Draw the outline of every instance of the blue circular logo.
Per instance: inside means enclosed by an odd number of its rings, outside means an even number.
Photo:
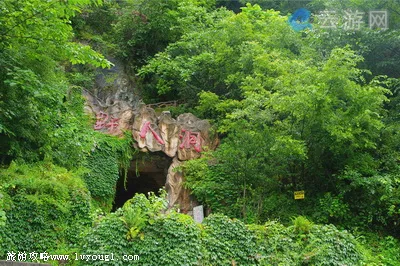
[[[299,8],[301,9],[298,9],[290,16],[288,21],[292,28],[296,31],[301,31],[307,28],[312,29],[312,26],[310,22],[309,24],[309,19],[311,15],[311,12],[308,10],[304,8]]]

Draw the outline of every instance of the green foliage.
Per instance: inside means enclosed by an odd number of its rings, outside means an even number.
[[[187,185],[200,200],[216,210],[231,216],[245,218],[249,222],[266,221],[269,217],[282,218],[278,210],[285,205],[286,211],[282,210],[286,221],[291,215],[307,214],[312,216],[313,208],[321,209],[321,213],[314,215],[321,221],[341,222],[346,223],[350,217],[348,211],[348,198],[320,199],[325,193],[331,192],[337,195],[337,180],[334,175],[339,174],[346,169],[357,169],[365,175],[375,174],[380,164],[374,161],[374,150],[380,145],[379,135],[384,126],[383,119],[384,115],[383,104],[387,99],[385,95],[388,91],[382,87],[383,83],[378,80],[367,82],[363,79],[362,71],[356,68],[356,64],[361,58],[347,48],[334,50],[328,60],[318,63],[311,60],[276,58],[272,64],[269,57],[261,58],[254,74],[249,75],[242,84],[245,98],[240,101],[224,100],[214,94],[204,92],[200,94],[201,104],[198,108],[201,112],[210,114],[220,120],[220,130],[228,134],[208,165],[204,159],[198,164],[189,161],[186,173]],[[313,197],[303,203],[295,203],[289,197],[293,191],[304,189]],[[269,77],[255,74],[267,71],[273,66],[274,73]],[[228,196],[216,191],[223,187]],[[224,208],[221,204],[224,204],[230,208]],[[273,200],[278,197],[280,201]]]
[[[313,223],[303,216],[297,216],[299,217],[292,218],[292,221],[295,233],[303,235],[306,234],[310,233],[311,228],[313,227]]]
[[[122,138],[100,134],[102,133],[96,134],[98,138],[92,151],[87,159],[85,167],[89,170],[84,176],[84,180],[87,185],[92,197],[100,203],[101,208],[109,212],[111,209],[115,194],[117,180],[121,177],[126,179],[127,171],[130,166],[130,161],[135,151],[132,146],[132,138],[131,134],[127,134]]]
[[[349,220],[351,216],[349,207],[349,203],[344,202],[343,195],[342,193],[337,196],[332,195],[329,191],[322,196],[319,200],[319,205],[315,211],[314,216],[319,222],[324,223],[337,223],[348,224]]]
[[[133,242],[132,254],[140,254],[140,263],[143,265],[191,265],[198,265],[198,262],[201,256],[201,232],[199,228],[195,223],[191,217],[186,215],[172,212],[172,213],[157,218],[152,225],[147,226],[143,231],[143,239],[138,239]]]
[[[316,225],[302,215],[310,216],[317,222],[334,223],[346,228],[377,229],[398,237],[400,212],[399,171],[399,129],[398,32],[390,30],[384,33],[370,30],[355,32],[317,30],[298,34],[287,25],[287,18],[276,11],[264,11],[257,5],[247,5],[238,15],[224,9],[212,10],[214,1],[178,0],[162,1],[109,1],[103,6],[92,0],[57,1],[26,1],[4,0],[0,5],[0,164],[7,164],[16,159],[32,162],[45,161],[39,164],[12,163],[9,169],[0,169],[0,258],[10,249],[92,254],[139,254],[141,265],[399,265],[399,240],[393,237],[361,236],[362,245],[350,234],[331,225]],[[117,52],[131,71],[140,68],[138,85],[147,101],[180,100],[186,103],[172,110],[177,113],[189,110],[216,123],[223,138],[218,150],[186,163],[183,167],[188,187],[198,199],[213,211],[254,223],[269,221],[264,225],[246,225],[241,221],[217,213],[206,218],[203,225],[196,225],[189,216],[173,212],[165,214],[166,200],[153,196],[137,195],[114,213],[97,216],[82,240],[80,233],[90,225],[90,200],[94,199],[106,213],[110,210],[118,178],[126,175],[133,154],[131,134],[119,139],[93,132],[90,119],[83,113],[82,87],[91,87],[96,67],[105,67],[111,64],[88,46],[71,41],[74,36],[72,26],[81,40],[113,55]],[[313,8],[336,7],[373,9],[385,6],[396,11],[395,1],[379,1],[355,0],[337,1],[313,0],[309,6]],[[279,7],[285,14],[298,4],[271,0],[261,4]],[[293,191],[306,189],[306,200],[293,200]],[[290,222],[294,224],[287,227],[268,219]],[[120,257],[112,265],[127,265]],[[400,20],[396,14],[391,20],[395,25]],[[103,261],[92,261],[91,264],[110,264]],[[75,170],[86,165],[86,170]]]
[[[115,34],[116,42],[120,48],[120,55],[127,63],[131,67],[136,68],[141,66],[148,61],[150,57],[163,50],[169,43],[177,41],[183,33],[200,27],[208,22],[205,18],[206,12],[213,4],[213,0],[206,0],[202,1],[192,0],[176,1],[178,0],[161,1],[149,0],[145,1],[141,0],[131,0],[121,5],[118,19],[115,25]]]
[[[260,248],[261,265],[359,265],[366,259],[359,244],[351,234],[345,231],[338,230],[334,225],[314,225],[304,217],[298,217],[293,220],[293,226],[285,227],[276,222],[267,222],[264,226],[256,225],[251,225],[250,228],[257,237],[257,243]]]
[[[131,242],[126,238],[127,230],[124,222],[120,219],[120,215],[116,213],[111,213],[106,216],[101,218],[85,236],[81,244],[80,254],[106,254],[113,253],[119,256],[122,256],[122,254],[130,254]],[[106,265],[111,263],[109,262],[102,261],[92,261],[84,262],[88,265]],[[114,257],[119,260],[112,261],[113,265],[127,265],[120,257]]]
[[[0,193],[4,196],[4,209],[6,217],[5,225],[0,232],[0,252],[0,257],[4,258],[7,251],[28,251],[43,252],[47,250],[56,250],[59,246],[64,244],[71,249],[80,242],[80,234],[91,224],[90,213],[90,195],[80,177],[82,173],[76,172],[70,172],[65,169],[46,163],[41,163],[33,165],[19,165],[12,163],[9,168],[0,170],[0,180],[2,184]]]
[[[249,225],[249,229],[256,237],[256,243],[259,248],[260,256],[260,265],[300,265],[301,259],[301,253],[299,252],[301,249],[301,244],[293,239],[294,237],[291,231],[286,227],[279,223],[275,221],[269,221],[263,225]]]
[[[7,164],[15,158],[21,158],[29,162],[50,159],[61,165],[69,168],[79,166],[90,142],[84,132],[87,128],[87,120],[83,115],[83,108],[82,101],[75,88],[69,86],[62,70],[70,64],[91,64],[97,67],[108,67],[110,63],[87,46],[70,41],[73,36],[69,19],[79,12],[83,6],[93,2],[89,0],[82,0],[70,2],[60,1],[45,2],[38,0],[21,1],[11,0],[5,0],[0,3],[1,16],[0,21],[0,132],[1,161]]]
[[[390,94],[387,81],[381,77],[366,79],[371,73],[357,68],[364,62],[358,51],[352,51],[349,47],[338,48],[334,45],[322,54],[317,46],[318,34],[299,35],[292,31],[286,22],[287,18],[274,11],[262,11],[260,7],[248,5],[240,14],[221,12],[219,17],[214,20],[214,25],[203,30],[185,33],[180,40],[168,46],[165,51],[156,55],[140,72],[152,88],[156,88],[161,97],[177,96],[188,102],[201,116],[215,120],[225,138],[217,151],[209,158],[187,163],[185,167],[186,184],[197,198],[212,209],[233,217],[239,217],[248,222],[266,221],[269,217],[282,218],[286,221],[293,215],[306,214],[319,220],[346,223],[350,217],[348,198],[339,195],[335,176],[347,169],[356,169],[366,176],[376,174],[380,166],[386,163],[382,156],[377,160],[376,150],[385,145],[395,148],[396,138],[380,140],[384,125],[386,96]],[[303,202],[294,202],[291,195],[295,191],[305,189],[311,198]],[[397,153],[389,153],[385,146],[385,156],[390,156],[391,162],[398,157]],[[396,163],[391,163],[391,171],[396,171]],[[313,214],[313,208],[317,208],[319,213]]]
[[[164,210],[167,205],[165,200],[150,194],[148,199],[142,194],[138,194],[126,203],[123,208],[100,219],[91,231],[87,233],[85,240],[82,246],[82,253],[87,254],[97,254],[113,252],[117,256],[122,256],[122,254],[136,254],[140,256],[140,265],[196,265],[201,256],[201,231],[190,216],[173,212],[169,214],[162,214],[160,210]],[[115,265],[126,265],[122,258],[118,257],[119,261],[114,261]],[[100,265],[107,264],[107,262],[96,261],[91,263],[94,265]],[[141,237],[133,237],[132,232],[133,232]]]
[[[96,1],[88,0],[79,0],[72,2],[45,2],[38,0],[21,1],[11,0],[4,0],[0,5],[2,12],[2,16],[0,22],[2,26],[0,37],[1,49],[6,48],[5,53],[22,49],[17,54],[11,56],[21,56],[21,54],[25,54],[29,56],[27,60],[47,58],[69,60],[73,63],[88,63],[104,67],[109,66],[109,62],[103,58],[100,54],[96,53],[87,46],[71,42],[72,34],[72,26],[68,23],[70,18],[74,16],[80,11],[82,7]],[[41,53],[46,50],[46,53]]]
[[[352,235],[346,231],[338,230],[334,225],[324,225],[322,226],[315,226],[311,229],[307,239],[304,242],[303,257],[303,261],[312,265],[356,265],[364,260],[362,252],[357,245],[358,243]]]
[[[283,138],[275,139],[272,133],[267,129],[257,131],[250,130],[251,126],[247,125],[247,132],[236,130],[234,134],[229,135],[212,156],[190,161],[185,163],[184,170],[186,181],[186,185],[198,199],[208,205],[213,211],[222,212],[232,217],[240,217],[249,222],[265,221],[269,217],[279,218],[279,214],[273,210],[283,202],[276,200],[277,192],[283,192],[279,186],[282,176],[288,175],[287,169],[291,163],[304,158],[304,149],[300,143]],[[283,194],[281,200],[286,201]],[[238,128],[245,127],[238,124]]]
[[[148,198],[142,194],[137,194],[130,200],[125,203],[123,207],[112,213],[107,214],[106,216],[100,215],[96,218],[92,229],[87,231],[83,241],[80,246],[82,254],[105,254],[114,253],[116,261],[111,261],[115,265],[126,265],[127,262],[124,262],[121,257],[124,254],[142,254],[141,251],[134,250],[134,244],[138,241],[143,241],[144,237],[144,231],[145,227],[154,224],[155,217],[166,207],[166,203],[164,199],[160,197],[156,197],[154,194],[150,194]],[[99,261],[91,261],[87,264],[100,265],[108,264],[111,262]],[[165,196],[163,191],[161,194]],[[146,248],[151,250],[151,247]]]
[[[196,225],[191,217],[173,212],[165,215],[161,213],[167,208],[166,195],[165,191],[161,191],[160,198],[153,194],[149,194],[148,199],[142,194],[138,194],[133,198],[127,202],[121,210],[126,217],[127,212],[127,208],[129,208],[138,215],[141,214],[145,221],[142,225],[140,236],[139,238],[133,238],[131,253],[140,255],[140,261],[142,265],[183,265],[195,265],[201,255],[200,234],[200,230]]]
[[[119,177],[119,171],[117,162],[115,154],[111,152],[109,148],[104,143],[103,149],[98,147],[91,155],[87,160],[87,167],[89,171],[84,177],[85,182],[93,198],[101,202],[102,206],[105,210],[111,210],[112,204],[114,198],[116,186],[117,181]]]
[[[82,93],[81,89],[73,87],[69,90],[67,98],[69,98],[62,104],[62,109],[57,111],[57,114],[51,114],[53,117],[46,121],[51,127],[42,131],[43,137],[42,135],[43,146],[39,148],[40,155],[42,153],[47,160],[52,161],[58,165],[65,167],[69,169],[83,166],[87,156],[94,144],[97,137],[95,133],[92,129],[93,123],[92,118],[83,112],[84,99],[81,94]],[[25,158],[22,154],[21,158]]]
[[[122,209],[123,214],[121,218],[124,222],[128,228],[127,239],[129,240],[135,238],[140,232],[146,224],[146,222],[153,224],[155,220],[155,216],[160,212],[166,208],[167,202],[163,199],[166,198],[166,194],[164,190],[160,190],[160,197],[156,197],[154,193],[149,193],[149,200],[142,194],[135,195],[135,197],[127,201],[124,205]],[[141,233],[139,237],[143,240],[145,234]]]
[[[181,40],[168,46],[164,52],[158,54],[144,67],[139,72],[149,84],[149,89],[156,90],[161,97],[178,97],[194,106],[197,101],[198,93],[202,91],[210,91],[225,98],[236,99],[242,99],[241,85],[249,73],[253,73],[254,69],[259,63],[255,58],[261,59],[272,52],[275,54],[274,59],[280,55],[285,58],[298,52],[300,40],[286,23],[286,17],[279,16],[279,12],[271,11],[262,11],[259,6],[250,6],[243,8],[242,13],[236,15],[223,9],[210,13],[213,23],[204,29],[191,31],[183,35]]]
[[[255,244],[255,236],[246,227],[244,223],[236,219],[232,219],[220,214],[212,214],[203,221],[203,245],[205,248],[203,262],[204,265],[228,265],[232,264],[247,265],[254,265],[257,261],[257,247]]]
[[[218,212],[222,212],[233,217],[241,213],[236,209],[231,208],[235,203],[238,195],[238,191],[229,180],[225,180],[225,177],[217,171],[212,171],[212,165],[210,168],[209,158],[206,157],[195,160],[191,160],[185,163],[184,168],[184,172],[186,181],[185,184],[200,201],[203,202],[214,211]]]
[[[399,240],[391,236],[381,236],[369,233],[358,236],[359,241],[363,244],[364,247],[370,247],[370,249],[365,249],[364,252],[367,258],[367,263],[364,265],[389,265],[391,266],[398,265],[400,261],[400,244]]]
[[[342,176],[341,174],[339,183],[341,192],[347,203],[351,213],[358,213],[358,215],[352,217],[348,224],[354,226],[384,229],[396,236],[400,236],[400,232],[398,227],[400,214],[400,180],[398,175],[384,175],[364,176],[355,171],[346,171]]]
[[[279,265],[358,265],[367,260],[364,254],[372,250],[361,246],[352,235],[345,231],[340,231],[333,226],[315,225],[302,216],[293,219],[293,226],[286,227],[275,221],[270,221],[263,225],[246,225],[239,220],[229,218],[221,214],[213,214],[205,218],[202,225],[196,225],[190,216],[173,212],[166,214],[162,212],[166,206],[165,199],[149,195],[148,199],[142,194],[137,194],[121,208],[105,217],[99,217],[91,230],[87,232],[79,253],[84,254],[105,254],[113,252],[118,260],[113,261],[113,265],[124,265],[121,259],[122,254],[136,254],[140,256],[140,265]],[[89,261],[87,265],[103,265],[109,263],[102,261]],[[396,242],[387,240],[387,246],[393,245],[392,250],[396,249]]]
[[[1,191],[3,191],[1,186],[0,188],[0,228],[4,227],[6,223],[7,219],[5,211],[5,207],[4,196]],[[2,238],[0,238],[0,245],[2,241]]]

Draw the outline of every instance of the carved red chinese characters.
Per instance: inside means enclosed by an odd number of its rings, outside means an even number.
[[[153,135],[153,136],[159,144],[163,145],[165,144],[161,137],[150,127],[151,123],[152,122],[148,121],[144,123],[141,129],[140,134],[139,133],[140,138],[145,138],[149,130],[150,130]]]
[[[107,127],[109,132],[114,132],[118,129],[119,123],[119,118],[115,118],[111,117],[110,121],[106,124],[106,129]]]
[[[182,129],[181,132],[185,135],[180,135],[179,138],[182,139],[182,143],[179,146],[180,149],[186,148],[184,149],[190,149],[192,145],[196,152],[201,152],[202,142],[201,134],[198,132],[192,132],[188,130]]]
[[[99,112],[96,116],[96,124],[95,122],[94,129],[96,130],[100,130],[104,128],[106,124],[106,122],[108,119],[108,114],[105,113],[101,111],[102,112]]]
[[[118,129],[119,125],[119,118],[114,118],[112,115],[110,119],[107,113],[100,111],[96,116],[96,122],[94,126],[95,131],[96,130],[100,130],[106,128],[107,128],[108,132],[112,133],[116,131]]]

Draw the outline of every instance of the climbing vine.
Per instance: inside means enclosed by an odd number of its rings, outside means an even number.
[[[112,204],[115,194],[117,180],[119,179],[120,175],[124,177],[126,181],[128,168],[129,168],[131,159],[135,151],[132,145],[132,138],[130,134],[127,134],[122,138],[115,137],[98,133],[98,139],[87,160],[86,167],[89,171],[84,175],[84,179],[92,196],[103,210],[107,211],[111,210]]]
[[[332,225],[315,225],[304,217],[298,217],[292,220],[292,225],[286,226],[274,221],[268,222],[264,225],[247,225],[237,219],[233,219],[221,214],[213,214],[205,218],[202,224],[196,224],[190,216],[172,211],[168,213],[161,212],[165,207],[165,200],[152,194],[147,198],[142,194],[138,194],[117,211],[99,219],[91,230],[87,232],[81,247],[81,254],[87,254],[114,253],[118,261],[113,261],[113,265],[125,265],[121,258],[122,254],[135,254],[140,257],[139,264],[144,265],[279,265],[357,265],[368,260],[356,239],[349,233],[338,229]],[[108,265],[107,261],[90,261],[87,265]]]
[[[0,232],[0,257],[4,257],[8,251],[29,251],[42,252],[56,249],[62,244],[72,248],[80,241],[80,233],[91,225],[90,210],[90,195],[84,183],[81,179],[79,171],[72,172],[48,163],[39,163],[32,165],[19,165],[12,163],[8,169],[0,171],[0,194],[4,196],[4,211],[6,218],[4,226]]]

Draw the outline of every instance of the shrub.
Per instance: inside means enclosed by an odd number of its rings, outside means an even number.
[[[304,247],[302,251],[303,262],[313,265],[357,265],[365,259],[362,254],[361,250],[358,248],[358,244],[354,237],[351,234],[344,230],[339,230],[333,225],[314,225],[303,243]]]
[[[100,205],[103,210],[107,212],[111,210],[113,201],[115,196],[116,184],[120,176],[126,176],[127,170],[130,165],[130,161],[135,151],[132,145],[132,139],[131,134],[126,134],[124,138],[119,138],[99,133],[97,136],[97,142],[86,162],[86,167],[89,171],[84,176],[84,180],[92,196]]]
[[[319,199],[319,205],[317,211],[314,212],[314,216],[316,220],[322,223],[334,222],[337,223],[345,223],[349,221],[349,217],[351,216],[349,212],[349,208],[348,204],[344,202],[342,193],[337,196],[331,195],[333,194],[329,192],[324,194],[324,196]]]
[[[205,252],[203,260],[204,265],[230,265],[236,263],[239,265],[255,265],[257,262],[257,253],[258,249],[256,245],[256,239],[253,233],[247,229],[244,223],[236,219],[231,219],[221,214],[212,214],[205,219],[203,223],[204,230],[203,245]]]
[[[190,216],[173,212],[169,214],[162,214],[160,211],[166,207],[165,200],[152,194],[147,198],[142,194],[138,194],[126,203],[123,207],[101,219],[86,235],[84,243],[82,246],[82,253],[87,254],[95,254],[114,253],[116,257],[120,261],[114,261],[115,265],[125,265],[119,256],[123,254],[136,254],[140,256],[140,265],[196,265],[202,255],[201,242],[201,231]],[[90,264],[97,265],[109,264],[104,261],[90,262]]]
[[[131,254],[130,251],[132,247],[132,243],[126,238],[127,231],[126,227],[119,213],[112,213],[100,218],[102,219],[96,223],[92,229],[87,232],[81,246],[81,254],[108,254],[113,253],[115,256],[115,261],[111,261],[113,265],[127,265],[118,256],[125,254]],[[98,260],[99,261],[90,261],[84,263],[87,265],[109,265],[110,262]]]
[[[4,239],[0,244],[0,258],[4,258],[7,251],[43,252],[47,250],[56,250],[59,245],[65,244],[73,248],[80,240],[80,234],[85,228],[90,226],[90,196],[78,172],[67,171],[66,169],[45,163],[40,163],[32,165],[19,165],[12,163],[8,169],[0,170],[0,181],[2,185],[0,194],[4,194],[6,222],[0,233],[0,238]]]
[[[293,226],[286,227],[274,221],[267,222],[264,226],[256,225],[248,226],[257,237],[257,244],[260,248],[260,265],[357,265],[366,259],[364,256],[359,244],[351,234],[346,231],[338,230],[334,225],[313,225],[309,220],[301,216],[293,219]]]
[[[287,227],[275,221],[270,221],[263,225],[246,225],[239,220],[230,218],[221,214],[213,214],[204,219],[203,224],[197,226],[190,216],[173,212],[165,215],[162,211],[165,207],[165,201],[161,198],[150,195],[148,200],[143,194],[137,194],[120,209],[100,219],[91,230],[87,232],[80,254],[99,254],[114,253],[116,258],[124,254],[135,254],[140,256],[140,265],[292,265],[357,265],[367,261],[362,247],[349,232],[338,230],[334,225],[316,225],[303,216],[293,218],[293,225]],[[395,250],[396,241],[388,241],[387,246]],[[95,265],[102,265],[108,263],[103,261],[88,263]],[[120,260],[115,261],[115,265],[123,265]]]
[[[140,260],[141,265],[174,265],[178,266],[183,265],[197,265],[202,255],[201,236],[201,231],[190,216],[173,212],[167,215],[162,215],[155,219],[153,224],[146,226],[143,231],[143,239],[137,238],[132,242],[132,246],[131,254],[139,254],[141,259]]]
[[[378,266],[379,265],[387,265],[391,266],[400,265],[400,241],[392,236],[382,236],[375,233],[367,232],[357,232],[357,238],[362,245],[363,246],[359,245],[363,252],[366,258],[366,263],[362,265]]]
[[[262,225],[249,225],[249,229],[255,234],[256,238],[257,245],[260,251],[260,265],[299,265],[301,261],[301,245],[297,242],[293,240],[293,235],[291,231],[286,227],[279,223],[275,221],[269,221]]]
[[[301,235],[308,234],[312,228],[313,227],[313,223],[307,219],[308,218],[301,216],[297,216],[299,217],[292,218],[293,226],[296,233]]]
[[[392,174],[368,176],[364,176],[355,171],[348,170],[340,176],[340,181],[339,185],[345,201],[351,213],[358,213],[357,217],[353,215],[351,219],[347,224],[349,226],[357,226],[367,228],[383,229],[396,236],[400,236],[400,232],[398,224],[400,216],[400,176]]]

